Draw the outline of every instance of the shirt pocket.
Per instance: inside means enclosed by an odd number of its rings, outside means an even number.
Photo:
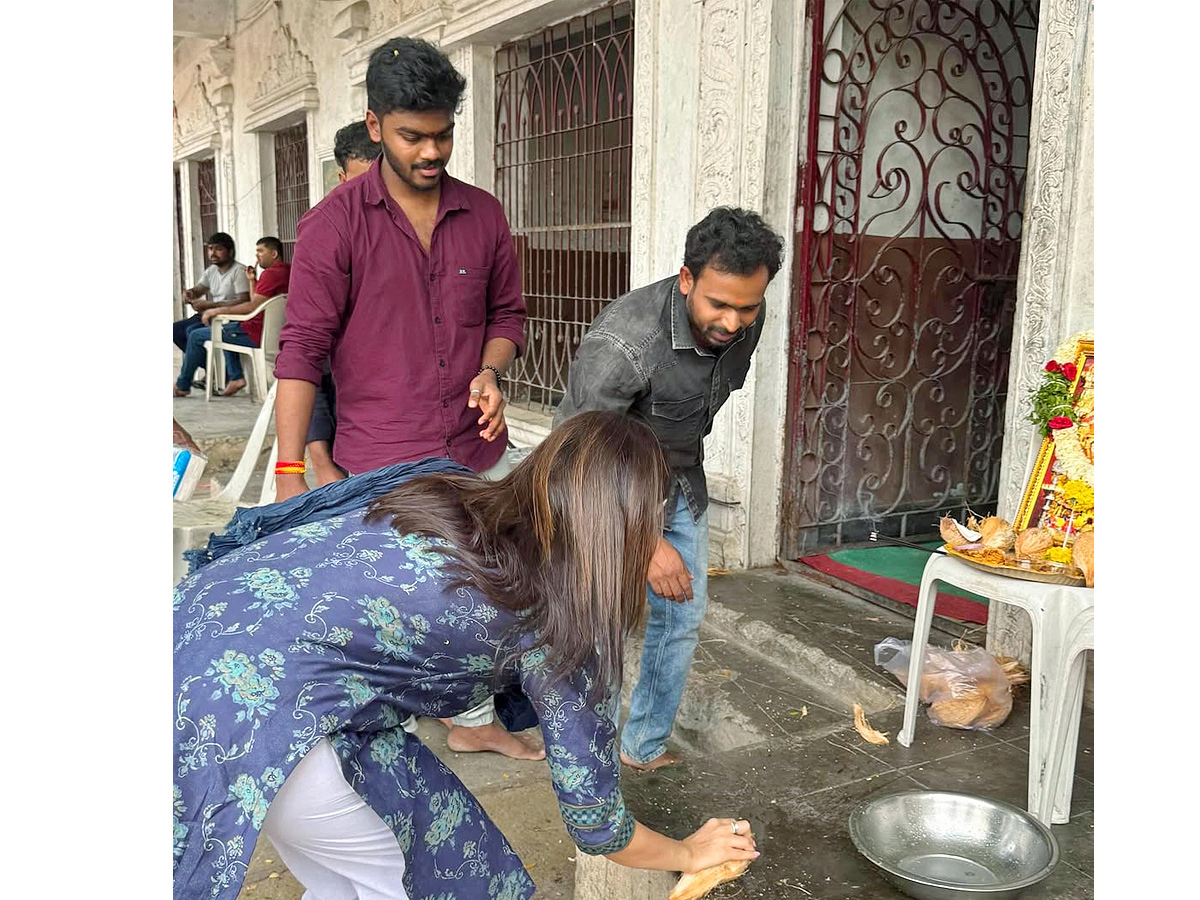
[[[684,423],[696,417],[703,412],[705,405],[705,398],[702,393],[694,396],[678,400],[652,400],[651,412],[654,417],[666,420],[672,423]]]
[[[694,396],[678,399],[652,399],[650,406],[650,422],[652,429],[668,453],[668,462],[674,465],[678,462],[671,454],[681,454],[689,459],[695,454],[705,421],[707,404],[703,393]]]
[[[450,265],[445,278],[446,295],[456,321],[464,327],[473,327],[481,325],[486,320],[487,302],[487,290],[490,271],[486,268]]]

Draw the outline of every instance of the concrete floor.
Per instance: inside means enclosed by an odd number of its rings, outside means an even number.
[[[917,788],[966,791],[1025,807],[1028,764],[1028,687],[1019,686],[1011,717],[992,734],[936,727],[921,712],[913,747],[868,745],[853,728],[850,704],[863,701],[873,726],[894,737],[902,721],[900,686],[872,665],[873,644],[887,635],[907,637],[911,627],[904,618],[795,575],[757,570],[712,579],[712,618],[702,636],[674,737],[686,760],[683,765],[644,775],[623,770],[623,790],[632,813],[641,821],[673,837],[683,838],[710,816],[740,816],[752,822],[762,855],[741,879],[714,890],[712,900],[791,898],[827,899],[903,897],[854,848],[846,826],[853,806],[874,795]],[[511,761],[492,754],[460,754],[447,750],[441,725],[422,720],[420,736],[463,779],[516,848],[538,887],[537,900],[567,900],[573,896],[576,852],[560,822],[545,763]],[[1082,900],[1093,897],[1093,713],[1083,711],[1070,823],[1052,827],[1062,853],[1060,865],[1045,882],[1022,893],[1023,900]],[[264,839],[258,848],[241,897],[298,900],[302,892]],[[835,673],[825,684],[799,677],[806,653],[812,665]],[[750,645],[736,636],[747,631],[761,636]],[[795,624],[791,632],[780,628],[780,612]],[[934,635],[935,643],[948,644],[950,635]],[[786,637],[803,637],[788,648]]]
[[[673,738],[685,757],[684,765],[645,775],[623,771],[623,789],[630,809],[641,821],[674,837],[684,837],[710,816],[737,815],[752,821],[762,855],[741,879],[714,890],[712,900],[784,898],[800,900],[903,897],[855,850],[846,827],[851,808],[869,796],[913,787],[967,791],[1025,807],[1028,764],[1028,686],[1017,687],[1013,714],[992,734],[936,727],[921,712],[913,748],[904,748],[894,741],[902,720],[902,694],[896,681],[873,665],[873,646],[885,637],[910,638],[911,620],[828,585],[781,570],[754,570],[710,579],[711,603]],[[537,900],[568,900],[573,897],[577,854],[561,822],[545,762],[517,762],[491,754],[459,754],[448,750],[440,724],[422,720],[419,735],[464,781],[515,847],[537,885]],[[1022,900],[1093,898],[1093,714],[1086,707],[1081,725],[1070,823],[1052,827],[1062,853],[1059,866],[1044,883],[1023,893]],[[174,416],[205,448],[237,448],[260,409],[247,395],[208,402],[195,390],[191,398],[174,400]],[[299,900],[303,891],[265,839],[257,848],[241,894],[242,900]],[[854,731],[850,709],[855,701],[865,706],[872,725],[894,737],[886,747],[868,744]],[[944,623],[931,639],[942,647],[958,636],[980,639],[969,627]],[[626,690],[636,677],[638,644],[635,639],[626,657]]]

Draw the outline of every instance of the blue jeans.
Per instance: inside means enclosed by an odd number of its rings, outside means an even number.
[[[707,510],[696,523],[681,492],[664,529],[664,537],[680,554],[692,578],[693,600],[681,604],[662,597],[647,586],[647,598],[650,606],[638,681],[632,693],[629,717],[622,731],[621,750],[636,763],[648,763],[665,751],[685,685],[707,605],[708,533]]]
[[[207,326],[191,327],[187,334],[187,342],[182,366],[176,385],[181,391],[190,390],[197,369],[205,365],[206,355],[204,344],[211,336],[211,329]],[[222,339],[226,342],[248,347],[256,346],[236,321],[224,324],[222,331]],[[243,376],[240,358],[241,354],[226,351],[226,373],[227,381],[240,380]],[[206,377],[211,381],[212,373],[207,373]]]

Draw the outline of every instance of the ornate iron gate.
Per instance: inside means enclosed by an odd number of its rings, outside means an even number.
[[[306,122],[275,132],[274,152],[276,191],[277,235],[284,247],[284,260],[290,262],[296,239],[296,231],[299,220],[309,208],[309,184],[307,134]]]
[[[794,265],[789,368],[789,401],[782,550],[787,559],[822,545],[865,540],[872,528],[889,535],[927,534],[939,511],[995,508],[1018,260],[1038,0],[810,0],[812,58],[807,138],[799,170],[800,227]]]
[[[512,403],[543,412],[552,410],[564,392],[569,364],[587,328],[605,304],[629,290],[629,274],[632,113],[633,6],[621,1],[498,48],[496,59],[496,192],[508,216],[521,269],[527,312],[527,350],[509,371],[505,390]]]

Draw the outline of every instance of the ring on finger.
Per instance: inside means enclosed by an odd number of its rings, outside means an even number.
[[[732,832],[734,835],[738,835],[740,832],[738,820],[734,820],[731,824]]]

